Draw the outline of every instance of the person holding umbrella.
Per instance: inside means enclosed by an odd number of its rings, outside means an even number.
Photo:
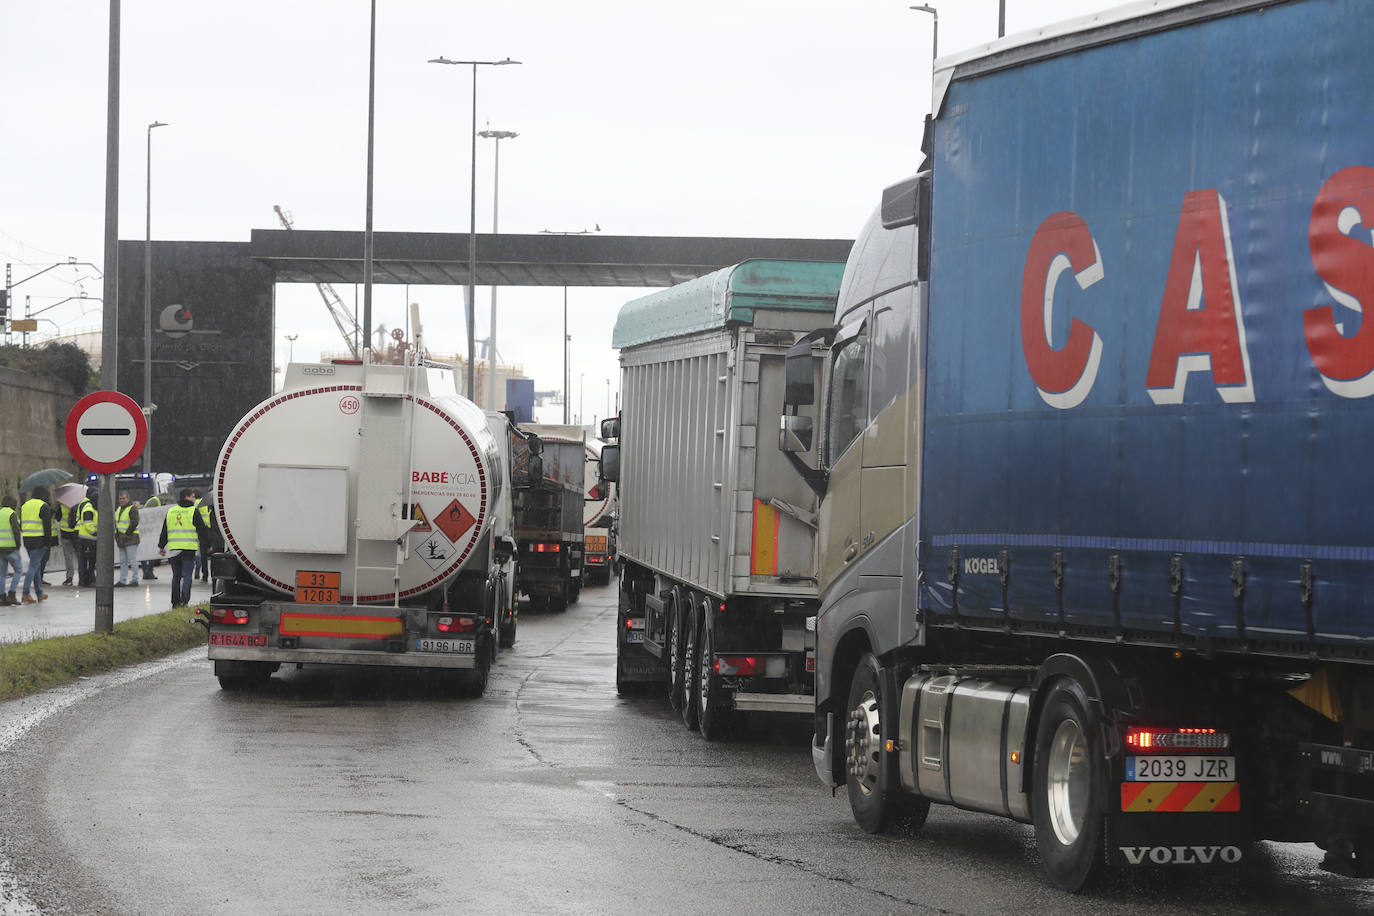
[[[47,596],[42,589],[41,569],[49,547],[53,542],[53,524],[48,489],[44,486],[37,486],[32,491],[29,499],[23,503],[20,514],[23,544],[28,552],[28,564],[25,574],[21,603],[34,603],[46,600]],[[30,595],[36,593],[36,599]]]

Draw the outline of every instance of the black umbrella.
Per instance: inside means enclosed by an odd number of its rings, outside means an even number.
[[[48,486],[70,479],[73,475],[66,471],[55,468],[46,468],[31,474],[24,478],[19,485],[20,492],[31,492],[35,487]]]

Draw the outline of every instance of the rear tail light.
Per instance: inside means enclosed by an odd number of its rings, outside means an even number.
[[[1213,728],[1173,728],[1129,727],[1126,734],[1126,744],[1128,749],[1138,752],[1173,752],[1181,750],[1221,750],[1230,748],[1230,734]]]
[[[555,552],[561,551],[561,545],[557,543],[534,543],[529,546],[529,550],[536,553]]]
[[[716,658],[714,665],[715,673],[722,675],[752,675],[761,674],[765,666],[764,660],[750,656],[721,656]]]
[[[250,619],[247,611],[243,609],[218,607],[211,607],[210,612],[210,617],[213,623],[232,625],[246,625]]]
[[[477,629],[478,625],[476,618],[463,616],[443,616],[438,618],[436,625],[439,632],[448,633],[459,633],[470,632]]]

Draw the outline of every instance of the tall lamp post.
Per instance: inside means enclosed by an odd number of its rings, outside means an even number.
[[[933,18],[932,41],[932,60],[938,57],[938,10],[929,4],[922,4],[910,6],[912,10],[924,12],[931,14]]]
[[[491,300],[489,330],[489,378],[488,409],[493,412],[498,410],[497,392],[496,341],[497,315],[497,287],[494,283],[491,287]],[[499,152],[501,139],[513,139],[519,136],[518,132],[486,129],[477,133],[480,137],[495,140],[493,198],[493,236],[498,232],[499,191]]]
[[[467,395],[471,398],[475,393],[475,336],[474,327],[475,305],[476,232],[475,216],[476,212],[476,145],[477,137],[476,114],[477,92],[477,66],[494,66],[517,65],[521,63],[508,57],[500,61],[451,60],[441,56],[427,61],[438,64],[471,66],[472,70],[472,93],[470,214],[468,281],[465,314],[467,325]]]
[[[566,283],[563,287],[563,377],[562,387],[564,408],[563,413],[563,425],[568,425],[570,421],[570,390],[569,349],[570,337],[568,333],[568,288]],[[598,222],[592,229],[559,232],[547,229],[541,230],[541,234],[574,235],[582,235],[602,231]]]
[[[151,455],[152,449],[151,420],[154,409],[151,396],[152,336],[151,254],[151,134],[153,129],[169,125],[165,122],[155,121],[147,124],[146,195],[144,269],[144,333],[143,400],[142,410],[149,427],[149,434],[143,451],[142,468],[145,473],[151,473]]]

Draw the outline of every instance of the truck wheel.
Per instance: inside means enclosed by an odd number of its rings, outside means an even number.
[[[1054,685],[1045,702],[1036,733],[1032,806],[1036,840],[1044,872],[1055,885],[1068,892],[1077,892],[1098,883],[1106,871],[1103,840],[1107,778],[1100,730],[1080,685],[1070,679]]]
[[[699,731],[706,740],[718,740],[728,731],[729,711],[722,706],[724,692],[714,671],[714,637],[710,627],[703,620],[697,671],[697,686],[699,710]]]
[[[569,604],[577,603],[580,597],[581,585],[580,580],[570,586],[568,590],[569,600],[568,598]]]
[[[516,637],[517,621],[514,609],[502,611],[503,622],[499,625],[499,647],[507,649],[514,647]]]
[[[488,642],[484,642],[479,647],[477,655],[477,667],[463,673],[460,689],[463,695],[474,698],[482,697],[489,682],[493,653]]]
[[[845,752],[847,768],[846,788],[852,814],[856,822],[865,832],[875,834],[885,831],[896,818],[898,806],[884,794],[880,785],[881,758],[885,729],[881,719],[883,702],[879,663],[872,654],[865,654],[860,660],[850,685],[845,728]]]
[[[684,705],[683,634],[683,610],[676,598],[667,616],[668,633],[667,638],[667,662],[670,674],[669,681],[669,699],[671,708],[680,712]]]
[[[695,689],[695,673],[698,667],[700,656],[699,651],[702,617],[699,608],[694,604],[684,621],[683,650],[682,705],[681,710],[683,721],[689,729],[697,729],[699,722],[699,691]]]

